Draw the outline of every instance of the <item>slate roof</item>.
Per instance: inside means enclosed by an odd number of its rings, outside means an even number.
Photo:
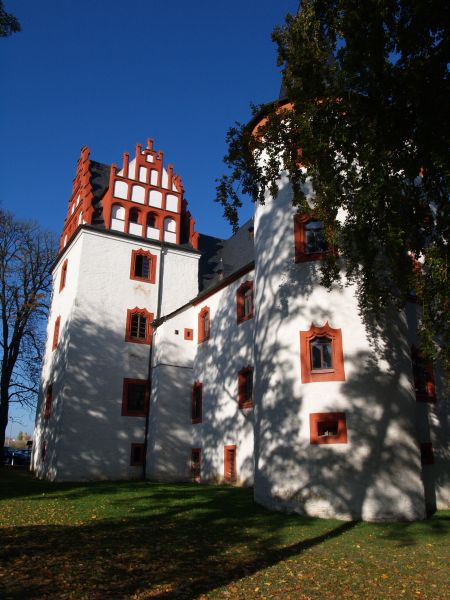
[[[221,278],[225,278],[231,275],[253,261],[255,257],[253,236],[249,234],[253,231],[253,218],[251,218],[239,228],[239,229],[233,236],[226,240],[202,234],[199,235],[199,250],[202,254],[199,267],[199,290],[203,291],[213,286],[219,282]]]

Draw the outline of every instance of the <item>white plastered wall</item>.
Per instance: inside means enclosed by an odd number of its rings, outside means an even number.
[[[159,270],[161,263],[161,247],[144,241],[118,237],[101,231],[81,230],[63,258],[69,258],[66,288],[61,293],[61,300],[54,295],[50,323],[47,350],[51,344],[53,315],[57,314],[62,304],[60,342],[53,355],[64,357],[64,362],[46,361],[42,377],[55,379],[54,397],[59,407],[57,414],[53,412],[48,425],[53,435],[58,434],[57,462],[52,465],[51,478],[61,480],[114,479],[139,477],[143,469],[139,466],[130,466],[131,443],[144,443],[145,417],[121,416],[123,378],[147,380],[149,367],[149,345],[125,342],[127,310],[134,307],[143,308],[157,316]],[[180,305],[197,293],[197,254],[165,247],[164,252],[164,275],[163,297],[167,306]],[[130,279],[131,252],[141,248],[151,251],[157,258],[156,282],[153,284]],[[170,276],[183,271],[187,279],[182,286]],[[44,464],[50,465],[49,446]],[[65,313],[71,314],[67,326],[65,322]],[[49,476],[48,472],[42,472],[42,476]]]
[[[319,285],[318,262],[295,263],[292,197],[290,187],[284,178],[278,198],[256,208],[255,219],[256,289],[255,348],[255,429],[256,449],[255,498],[266,506],[323,517],[358,518],[369,520],[424,518],[425,512],[420,458],[415,429],[415,401],[413,395],[404,315],[393,316],[383,328],[385,339],[378,339],[381,353],[375,352],[360,317],[353,287],[334,288],[330,293]],[[344,355],[345,381],[301,383],[300,332],[309,330],[311,325],[322,326],[328,321],[331,327],[341,329]],[[321,412],[345,412],[348,436],[348,444],[310,445],[309,414]]]
[[[150,417],[149,475],[157,479],[186,480],[190,478],[190,457],[192,448],[202,448],[201,481],[222,481],[224,472],[224,445],[236,445],[237,484],[250,485],[253,481],[254,464],[253,457],[253,409],[238,409],[238,373],[242,368],[253,365],[253,319],[237,325],[236,320],[236,290],[243,281],[254,279],[252,271],[194,306],[190,306],[166,321],[158,328],[154,361],[152,399]],[[191,424],[191,403],[192,387],[195,381],[202,382],[202,423]],[[211,327],[210,338],[198,345],[198,314],[204,306],[209,306]],[[194,329],[194,341],[184,339],[184,328]]]

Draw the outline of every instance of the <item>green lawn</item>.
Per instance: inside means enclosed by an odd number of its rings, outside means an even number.
[[[290,598],[294,599],[389,598],[450,598],[450,512],[440,512],[428,521],[410,524],[369,524],[305,518],[269,512],[253,503],[251,491],[222,486],[166,485],[143,482],[115,482],[84,484],[54,484],[37,481],[23,470],[0,467],[0,599],[59,598],[113,599],[130,598]]]

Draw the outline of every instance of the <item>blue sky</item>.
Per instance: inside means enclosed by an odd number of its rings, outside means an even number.
[[[264,103],[277,97],[280,87],[280,74],[276,64],[276,48],[270,38],[274,26],[283,23],[285,14],[297,11],[298,0],[171,1],[133,0],[127,3],[117,0],[5,0],[5,9],[19,18],[23,32],[1,39],[0,66],[3,84],[0,99],[0,205],[21,218],[32,218],[59,236],[65,216],[77,159],[82,145],[90,146],[92,159],[105,163],[120,162],[123,153],[152,137],[156,148],[164,151],[165,159],[183,179],[185,194],[198,231],[224,237],[230,236],[230,228],[223,218],[221,208],[214,202],[216,178],[224,173],[225,138],[227,130],[236,121],[245,122],[250,116],[250,103]],[[25,428],[31,432],[33,419],[25,416],[22,425],[11,426],[12,433]],[[252,207],[247,204],[242,214],[243,221],[251,214]]]

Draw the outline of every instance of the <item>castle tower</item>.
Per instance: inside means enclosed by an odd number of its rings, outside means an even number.
[[[183,184],[171,166],[163,167],[163,153],[153,150],[152,140],[148,140],[146,148],[137,145],[133,161],[125,152],[121,169],[92,161],[87,147],[82,148],[60,242],[60,252],[53,269],[53,290],[36,423],[33,467],[38,476],[56,480],[136,478],[142,476],[149,389],[149,362],[154,318],[171,311],[198,294],[198,266],[197,235],[183,195]]]

